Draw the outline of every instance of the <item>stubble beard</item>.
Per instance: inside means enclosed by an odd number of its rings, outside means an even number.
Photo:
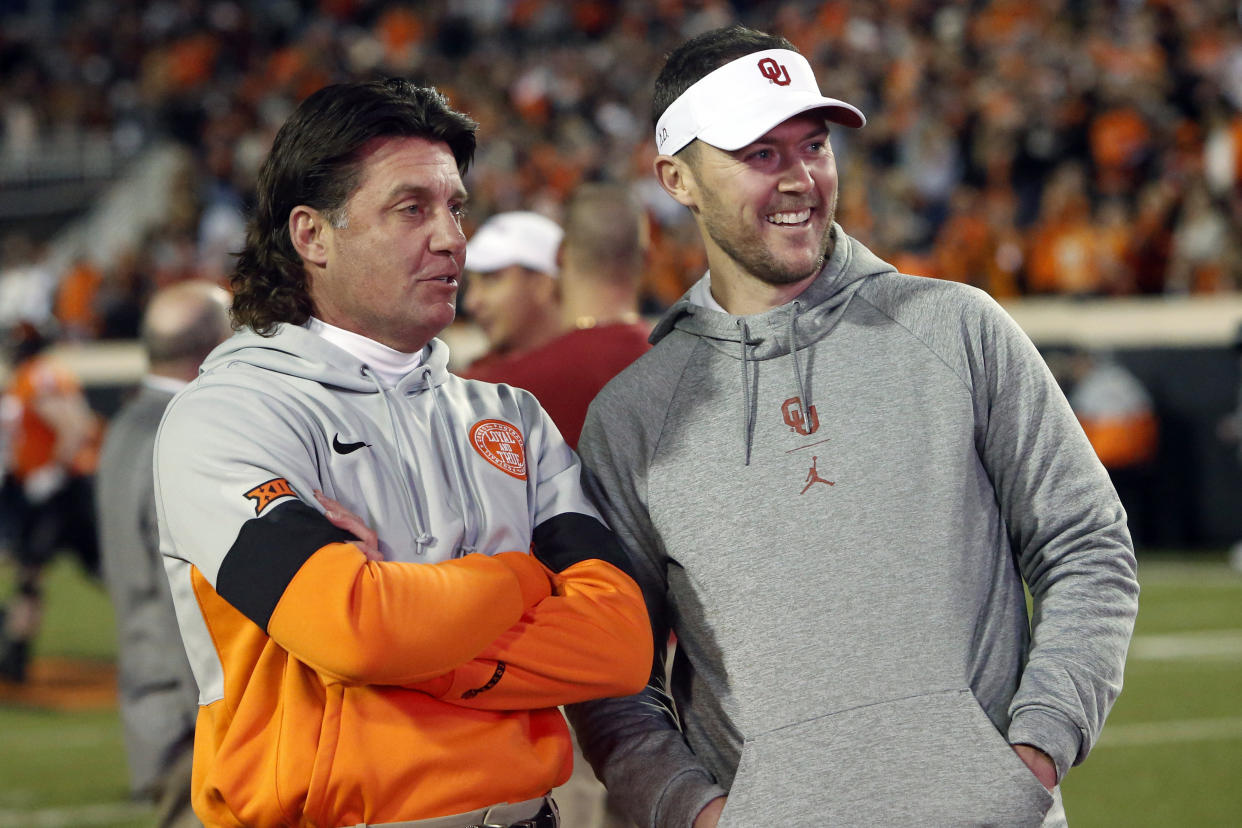
[[[751,276],[766,284],[777,286],[783,286],[799,282],[820,272],[833,251],[835,243],[832,233],[836,204],[836,193],[834,192],[823,234],[818,243],[819,254],[808,268],[780,261],[762,240],[757,232],[731,232],[720,223],[705,216],[704,226],[708,234],[718,247],[743,268]]]

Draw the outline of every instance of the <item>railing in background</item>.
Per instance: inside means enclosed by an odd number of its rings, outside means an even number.
[[[108,134],[95,132],[61,136],[26,147],[0,146],[0,221],[7,223],[47,216],[78,213],[85,209],[96,194],[117,176],[124,160]]]

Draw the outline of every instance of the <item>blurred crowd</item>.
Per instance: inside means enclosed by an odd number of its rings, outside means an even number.
[[[481,123],[480,151],[469,177],[472,227],[499,211],[530,208],[557,219],[566,194],[583,179],[630,182],[654,218],[653,258],[644,282],[644,309],[652,313],[671,303],[701,273],[705,263],[689,217],[651,181],[650,91],[655,70],[671,45],[703,29],[738,20],[788,36],[813,61],[825,91],[860,106],[870,121],[862,131],[838,130],[833,137],[841,178],[839,220],[848,231],[905,271],[973,283],[1000,298],[1031,294],[1114,295],[1222,292],[1238,290],[1237,230],[1242,213],[1242,30],[1238,3],[1230,0],[919,0],[729,3],[718,0],[623,0],[565,3],[542,0],[464,0],[410,3],[355,0],[11,0],[0,5],[0,156],[11,170],[21,159],[84,135],[106,139],[117,159],[134,159],[155,142],[172,140],[190,149],[194,160],[162,222],[137,245],[105,262],[86,255],[52,268],[42,264],[43,242],[8,233],[0,250],[0,298],[12,273],[46,287],[46,309],[66,335],[81,338],[133,336],[144,300],[157,286],[196,275],[223,280],[240,239],[253,180],[276,128],[299,99],[331,81],[395,74],[436,85]]]

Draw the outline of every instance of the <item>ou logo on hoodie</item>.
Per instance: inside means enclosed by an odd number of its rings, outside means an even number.
[[[793,397],[786,400],[781,406],[784,421],[791,429],[803,435],[813,434],[819,427],[819,421],[816,409],[813,405],[806,408],[805,417],[803,411],[804,407],[801,398]]]
[[[526,466],[523,435],[515,427],[505,421],[489,419],[480,421],[470,428],[470,444],[486,460],[507,474],[521,480],[526,480]]]

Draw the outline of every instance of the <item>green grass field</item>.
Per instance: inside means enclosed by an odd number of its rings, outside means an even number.
[[[1102,740],[1085,764],[1073,770],[1063,785],[1072,826],[1234,826],[1242,823],[1242,575],[1227,568],[1221,555],[1161,556],[1140,556],[1141,608],[1123,693],[1110,718]],[[0,705],[0,828],[33,828],[37,826],[97,826],[103,828],[137,828],[151,825],[150,810],[127,801],[120,727],[115,711],[59,712]],[[110,608],[102,589],[86,580],[72,564],[61,561],[50,574],[45,629],[38,643],[38,654],[107,659],[113,654],[115,635]],[[0,596],[7,593],[8,568],[0,564]]]

